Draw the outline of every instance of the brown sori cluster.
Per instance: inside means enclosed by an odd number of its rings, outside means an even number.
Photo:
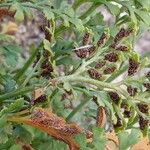
[[[116,69],[116,67],[114,66],[110,67],[106,67],[108,68],[104,69],[104,74],[109,74],[113,73]]]
[[[57,132],[57,134],[61,134],[57,137],[62,136],[62,140],[63,140],[63,136],[68,136],[70,138],[75,135],[81,133],[85,133],[85,132],[85,131],[78,126],[79,125],[73,123],[71,124],[67,124],[65,120],[62,118],[57,116],[51,112],[49,112],[45,110],[41,109],[43,108],[39,108],[34,110],[31,116],[31,120],[36,124],[40,124],[39,125],[44,127],[48,129],[49,127],[49,129],[53,129],[54,131],[52,132]],[[89,135],[91,135],[93,134],[89,131],[90,132],[86,132],[87,134],[88,133],[87,137],[87,139]]]
[[[133,75],[137,72],[139,67],[139,63],[134,60],[131,58],[129,60],[128,75],[128,76],[132,76]]]
[[[45,59],[48,59],[50,55],[49,51],[48,50],[44,50],[43,55]]]
[[[91,33],[85,33],[84,38],[83,36],[82,44],[85,45],[89,44],[91,39],[90,34]]]
[[[98,100],[96,96],[92,96],[94,97],[92,99],[94,103],[98,106],[99,106]]]
[[[107,60],[111,62],[115,62],[118,61],[118,54],[113,52],[105,55],[105,60]]]
[[[95,51],[96,47],[95,46],[91,46],[93,47],[88,48],[89,56],[93,54]]]
[[[119,32],[117,34],[114,39],[115,44],[116,43],[126,36],[126,30],[123,28],[121,28]]]
[[[96,79],[98,79],[103,76],[97,71],[98,70],[91,68],[93,69],[89,69],[88,72],[91,78]]]
[[[103,45],[105,42],[107,38],[107,34],[106,33],[102,33],[102,34],[97,43],[97,47],[98,45],[99,47]]]
[[[50,62],[49,61],[49,57],[50,55],[48,51],[46,49],[43,54],[44,58],[44,59],[40,67],[41,69],[41,76],[47,79],[49,79],[51,75],[51,72],[53,72],[53,68]],[[38,52],[36,58],[36,59],[33,64],[33,67],[35,67],[41,56],[41,54],[42,53]]]
[[[51,72],[53,72],[53,68],[48,59],[45,59],[41,65],[42,73],[41,71],[41,76],[47,78],[45,79],[49,79],[51,75]]]
[[[61,130],[62,133],[68,135],[69,136],[74,135],[80,133],[81,133],[81,129],[75,124],[67,124],[69,125],[65,125]]]
[[[78,57],[84,59],[82,58],[87,58],[95,52],[95,46],[93,46],[89,48],[86,48],[75,50],[75,52]]]
[[[88,52],[87,48],[85,49],[81,49],[75,50],[76,55],[80,58],[87,58],[89,53]]]
[[[122,46],[117,46],[119,41],[123,39],[125,37],[129,36],[133,31],[134,30],[130,28],[126,30],[123,28],[122,27],[115,37],[113,43],[108,47],[121,51],[127,51],[130,49],[128,47],[121,45]]]
[[[116,50],[121,51],[128,51],[130,49],[126,46],[121,45],[121,46],[116,47]]]
[[[128,92],[130,96],[135,96],[135,95],[137,92],[137,88],[135,88],[131,86],[127,86],[127,92]]]
[[[22,145],[22,150],[32,150],[32,148],[30,146],[26,145]]]
[[[125,110],[124,113],[125,117],[130,118],[132,115],[131,111]]]
[[[140,104],[142,103],[138,104],[138,107],[141,112],[147,114],[149,109],[149,106],[146,104]]]
[[[119,32],[117,34],[114,39],[114,42],[117,43],[122,39],[125,37],[128,37],[133,31],[133,29],[129,28],[126,30],[123,28],[121,28]]]
[[[31,105],[32,105],[43,102],[46,100],[46,95],[42,95],[38,97],[39,98],[33,99],[31,101]]]
[[[13,17],[14,16],[14,12],[13,12],[6,8],[0,8],[0,19],[2,19],[2,17],[7,16]]]
[[[52,37],[53,37],[51,32],[49,32],[47,28],[50,28],[54,25],[50,23],[49,20],[48,20],[43,16],[42,15],[43,21],[43,22],[41,26],[40,25],[40,29],[44,32],[45,36],[45,39],[49,41],[50,43],[52,41]]]
[[[147,90],[148,91],[150,91],[150,82],[146,82],[143,84],[144,86]]]
[[[50,112],[43,111],[43,109],[39,109],[41,108],[34,110],[31,116],[31,120],[37,124],[37,123],[43,126],[51,128],[49,127],[51,127],[62,132],[62,134],[66,134],[68,135],[73,134],[71,135],[76,134],[77,134],[81,132],[81,129],[75,124],[66,124],[65,120],[62,118],[61,118]]]
[[[146,76],[148,78],[150,78],[150,71],[149,71]]]
[[[126,31],[126,32],[125,36],[128,37],[132,32],[133,34],[133,29],[132,28],[128,28]]]
[[[86,135],[87,139],[91,139],[93,137],[93,133],[90,131],[85,129],[84,128],[83,133]]]
[[[139,125],[141,130],[144,130],[146,126],[147,127],[149,123],[149,121],[145,119],[141,116],[139,118]]]
[[[96,69],[99,69],[103,67],[106,63],[107,62],[103,60],[103,61],[98,62],[95,66]]]
[[[92,137],[92,133],[89,131],[90,132],[86,132],[82,129],[76,124],[74,123],[68,124],[64,119],[64,118],[56,116],[55,114],[50,111],[42,109],[43,108],[36,108],[32,113],[29,119],[22,119],[22,123],[24,123],[28,125],[30,125],[39,129],[47,133],[51,136],[55,138],[56,140],[60,140],[64,142],[69,145],[69,148],[73,150],[78,150],[79,148],[78,144],[75,142],[74,137],[76,135],[81,133],[85,134],[87,139],[91,137]]]
[[[71,89],[70,91],[66,91],[66,89],[62,95],[62,99],[61,100],[69,99],[72,94],[72,93]]]
[[[51,63],[49,62],[49,58],[50,54],[48,50],[45,50],[43,54],[44,58],[44,60],[41,65],[41,76],[47,79],[49,79],[51,76],[52,71],[53,73],[53,68]]]
[[[118,104],[120,99],[119,95],[115,92],[111,91],[109,91],[108,94],[110,98],[114,103]]]
[[[106,115],[105,108],[101,106],[99,106],[97,110],[96,123],[97,127],[102,127],[100,128],[104,127],[104,126],[106,122]]]
[[[111,43],[113,44],[109,45],[110,48],[115,49],[117,47],[117,43]]]
[[[46,38],[49,42],[52,41],[52,33],[51,33],[45,28],[48,27],[49,29],[50,26],[48,21],[46,21],[47,23],[46,24],[48,25],[44,25],[43,29],[45,34],[45,40]]]
[[[122,121],[118,116],[117,118],[117,122],[118,123],[114,124],[114,128],[118,128],[122,126]]]
[[[124,109],[124,115],[126,118],[130,118],[132,114],[131,110],[128,105],[127,103],[123,102],[121,104],[121,108]]]

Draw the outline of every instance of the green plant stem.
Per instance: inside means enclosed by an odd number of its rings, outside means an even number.
[[[29,108],[24,110],[23,110],[15,113],[14,116],[19,116],[23,115],[28,114],[30,113],[30,109]]]
[[[34,8],[32,9],[42,10],[42,7],[38,6],[34,4],[35,5],[28,3],[22,3],[20,4],[24,7]],[[13,3],[3,3],[5,4],[0,4],[0,8],[3,7],[9,7],[13,5]]]
[[[90,93],[90,91],[85,90],[79,87],[74,87],[72,88],[83,93],[87,96],[92,96],[94,95]]]
[[[14,116],[10,116],[12,117],[7,117],[7,121],[18,123],[20,123],[24,122],[25,119],[26,121],[27,117],[22,117]]]
[[[143,97],[146,98],[150,98],[150,92],[148,91],[144,91],[146,92],[141,92],[140,95],[141,99],[143,99]],[[135,96],[135,98],[136,98],[136,97]]]
[[[43,8],[34,4],[27,3],[29,4],[25,3],[23,3],[21,4],[25,7],[34,8],[32,9],[42,10]]]
[[[82,14],[79,18],[82,20],[84,19],[92,13],[99,5],[99,3],[94,4],[96,3],[92,4],[92,5],[87,11]]]
[[[87,98],[87,99],[83,101],[74,109],[73,110],[68,116],[67,115],[66,121],[70,121],[73,116],[78,112],[80,111],[82,107],[84,107],[91,99],[92,98]]]
[[[18,72],[14,77],[15,80],[18,81],[19,81],[19,80],[27,70],[34,60],[38,52],[41,47],[41,44],[39,47],[35,49],[30,57],[21,70],[18,71]]]
[[[56,37],[59,35],[63,32],[67,30],[68,28],[69,27],[65,27],[63,24],[61,25],[57,28],[56,27],[55,34]]]
[[[14,100],[5,100],[4,103],[10,103],[8,104],[13,103],[14,103]],[[27,107],[25,105],[29,105],[29,102],[28,101],[24,101],[24,105],[25,104],[24,107]]]
[[[114,84],[108,83],[107,83],[100,81],[92,79],[88,77],[77,76],[76,74],[72,75],[71,75],[57,78],[52,80],[49,84],[50,86],[52,83],[53,82],[61,83],[64,82],[77,82],[86,83],[97,86],[99,88],[104,88],[111,89],[117,91],[118,91],[119,88],[116,87],[117,83],[112,83]]]
[[[76,74],[72,75],[61,77],[53,80],[55,80],[59,82],[57,83],[61,82],[59,83],[64,82],[70,82],[68,81],[73,82],[79,82],[88,83],[96,86],[100,88],[107,88],[116,90],[116,86],[115,83],[111,84],[112,83],[107,83],[93,79],[92,79],[88,77],[76,76]]]
[[[0,96],[0,102],[1,102],[7,99],[18,96],[25,94],[34,90],[35,90],[35,86],[28,86],[30,87],[26,87],[19,89],[17,89],[11,92],[1,95]]]
[[[41,63],[43,59],[43,57],[41,57],[39,61],[38,61],[36,65],[33,69],[29,74],[25,80],[22,85],[22,87],[25,87],[27,83],[28,83],[30,79],[33,75],[34,73],[37,69]]]
[[[86,2],[88,2],[88,0],[75,0],[72,6],[73,9],[75,10],[82,4]]]
[[[0,8],[3,7],[9,7],[13,4],[11,3],[3,3],[5,4],[0,4]]]
[[[148,104],[150,107],[150,100],[144,99],[146,98],[138,97],[134,97],[135,100],[141,102]]]
[[[116,86],[119,84],[117,83],[108,83],[100,81],[97,81],[97,80],[85,77],[73,75],[69,75],[71,76],[66,76],[55,79],[55,81],[59,82],[57,83],[68,82],[81,82],[86,83],[97,86],[99,88],[104,88],[105,91],[105,88],[111,89],[116,91],[118,93],[126,98],[131,106],[133,106],[133,107],[139,115],[145,117],[143,118],[147,118],[150,119],[150,117],[149,117],[144,114],[140,112],[138,108],[134,102],[134,98],[130,97],[130,95],[125,90],[120,87]]]

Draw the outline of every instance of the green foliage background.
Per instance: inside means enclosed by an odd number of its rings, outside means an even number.
[[[51,35],[51,42],[47,39],[42,39],[40,44],[30,48],[30,55],[27,61],[21,58],[21,56],[23,49],[20,45],[15,44],[15,40],[13,36],[0,33],[0,150],[22,150],[21,146],[16,145],[16,139],[20,139],[26,144],[30,144],[34,150],[52,150],[65,150],[67,145],[62,142],[57,141],[42,132],[25,125],[11,123],[7,121],[7,117],[29,107],[30,99],[32,99],[32,91],[38,88],[44,88],[47,100],[42,103],[38,104],[32,107],[39,106],[45,108],[50,107],[58,115],[63,117],[69,122],[73,121],[77,123],[82,127],[88,129],[92,129],[94,136],[92,144],[87,144],[85,135],[78,135],[74,138],[80,146],[81,150],[89,149],[100,150],[104,149],[106,141],[104,134],[106,129],[97,128],[93,122],[89,124],[86,122],[86,118],[91,118],[93,121],[96,114],[97,105],[91,100],[95,95],[100,106],[104,106],[107,110],[112,124],[117,122],[117,115],[121,117],[124,122],[123,128],[115,130],[119,138],[119,150],[125,150],[134,144],[137,143],[141,134],[139,128],[134,127],[134,124],[138,122],[136,117],[140,114],[149,120],[150,116],[141,113],[136,106],[139,101],[143,103],[150,104],[149,100],[150,96],[148,91],[143,94],[143,85],[144,80],[149,81],[144,75],[140,77],[128,77],[121,82],[125,85],[132,85],[140,90],[139,94],[135,99],[122,94],[118,84],[111,82],[122,74],[128,70],[127,60],[131,57],[140,63],[140,70],[149,69],[150,65],[149,61],[150,52],[139,55],[133,48],[135,43],[144,32],[149,30],[150,24],[150,0],[75,0],[72,4],[68,4],[66,0],[25,0],[0,0],[0,8],[9,8],[10,10],[15,12],[14,19],[18,24],[24,21],[25,18],[32,20],[33,16],[32,10],[35,9],[42,13],[51,25],[46,27],[45,31]],[[134,29],[134,33],[123,41],[123,44],[128,45],[130,48],[129,52],[119,52],[119,60],[117,64],[117,71],[98,82],[87,77],[86,68],[93,66],[99,58],[103,58],[103,53],[99,56],[93,56],[94,59],[83,60],[74,58],[74,46],[78,47],[82,46],[82,38],[85,32],[89,31],[93,36],[93,44],[96,44],[100,36],[103,32],[107,32],[110,38],[109,39],[104,47],[104,53],[109,51],[110,49],[105,50],[118,32],[121,27],[128,27]],[[119,91],[122,95],[122,101],[127,101],[132,109],[134,109],[134,115],[127,121],[120,112],[120,107],[112,103],[105,89],[111,87],[115,89],[113,90]],[[51,79],[48,80],[42,77],[36,78],[36,75],[39,75],[41,70],[40,66],[44,58],[42,56],[45,49],[50,52],[49,61],[54,69]],[[104,6],[115,18],[115,24],[108,25],[104,22],[103,15],[96,9],[100,6]],[[49,85],[52,78],[57,78],[62,82],[57,85]],[[63,65],[65,76],[61,77],[57,71],[60,65]],[[41,57],[34,69],[32,67],[38,53],[40,51]],[[65,98],[62,102],[62,94],[66,92],[71,91],[72,95]],[[93,88],[84,84],[80,84],[81,80],[86,83],[91,83],[95,86],[98,86],[98,89]],[[70,100],[73,103],[74,109],[66,109],[65,106],[70,104]],[[86,6],[81,14],[80,9],[83,4],[88,5],[88,9]],[[144,135],[149,134],[149,127],[144,131]],[[90,60],[94,61],[89,65],[85,64]],[[131,129],[131,133],[127,132],[128,129]],[[66,77],[72,74],[72,77]]]

